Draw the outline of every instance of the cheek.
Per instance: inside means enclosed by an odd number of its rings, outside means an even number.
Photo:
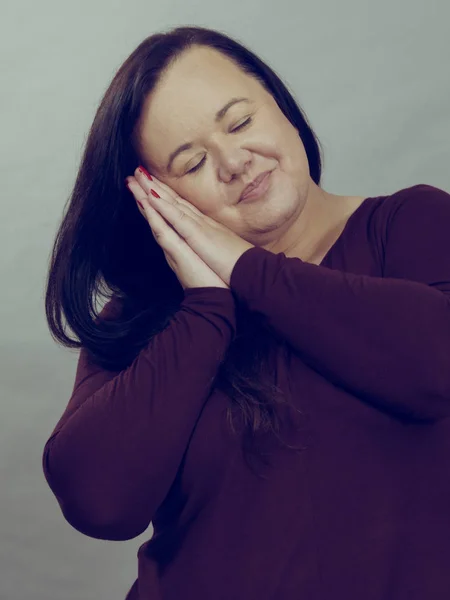
[[[212,183],[205,180],[203,182],[199,177],[189,180],[187,175],[182,184],[178,184],[176,191],[176,193],[200,211],[208,216],[216,210],[217,210],[220,204],[220,200],[218,197],[218,190]]]
[[[302,173],[306,175],[309,173],[309,167],[308,160],[304,146],[297,130],[294,130],[286,139],[284,155],[291,171],[297,173]]]
[[[281,164],[286,163],[290,163],[293,159],[295,163],[300,155],[299,150],[302,146],[302,144],[297,131],[288,121],[280,121],[278,127],[272,127],[269,135],[264,139],[264,144],[267,150],[268,156],[277,158]]]

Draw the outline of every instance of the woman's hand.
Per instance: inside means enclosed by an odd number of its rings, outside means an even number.
[[[136,169],[134,176],[127,177],[127,183],[136,200],[142,203],[142,210],[150,222],[153,208],[164,218],[157,224],[159,231],[153,232],[158,236],[169,238],[170,227],[163,223],[163,219],[172,226],[175,231],[196,255],[217,274],[219,278],[229,286],[231,274],[237,261],[243,253],[254,245],[244,240],[231,230],[202,213],[195,207],[175,193],[171,188],[153,177],[151,181],[143,171]],[[164,250],[163,242],[158,239],[158,242]],[[151,189],[160,197],[153,196]],[[164,234],[164,225],[167,230]]]

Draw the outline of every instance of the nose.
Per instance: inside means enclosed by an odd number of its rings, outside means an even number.
[[[221,180],[228,182],[234,178],[237,178],[247,171],[252,160],[252,157],[250,152],[242,148],[238,148],[230,146],[225,148],[223,146],[218,152],[217,159],[219,167],[219,176]]]

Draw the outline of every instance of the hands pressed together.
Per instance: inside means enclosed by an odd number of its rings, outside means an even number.
[[[176,275],[184,289],[194,287],[222,287],[229,288],[231,273],[237,261],[244,252],[254,246],[223,225],[202,213],[195,207],[177,194],[168,186],[146,172],[143,167],[139,167],[132,176],[126,178],[126,184],[140,207],[140,211],[147,220],[157,242],[163,250],[168,263]]]

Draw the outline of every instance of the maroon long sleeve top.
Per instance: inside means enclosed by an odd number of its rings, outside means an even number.
[[[105,371],[89,361],[82,347],[71,398],[42,453],[45,476],[66,520],[84,535],[106,540],[128,540],[142,534],[152,522],[155,534],[138,549],[138,577],[128,592],[127,600],[444,600],[450,599],[450,194],[429,185],[419,185],[389,195],[367,198],[351,216],[343,231],[319,266],[253,246],[238,259],[231,276],[230,288],[190,288],[166,330],[153,337],[128,368],[119,372]],[[288,443],[305,446],[300,453],[273,444],[270,468],[261,479],[243,461],[240,437],[226,426],[227,396],[211,384],[236,332],[235,301],[263,315],[273,335],[273,378],[300,411],[290,414],[298,427],[286,427]],[[114,297],[102,313],[114,317]]]

